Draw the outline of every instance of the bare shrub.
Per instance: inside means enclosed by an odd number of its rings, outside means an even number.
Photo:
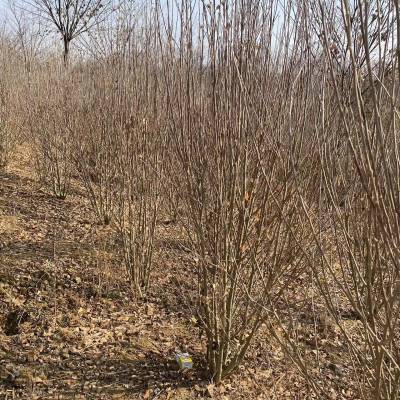
[[[0,83],[0,169],[4,168],[7,164],[10,150],[10,133],[8,127],[8,95],[4,83]]]
[[[337,326],[349,352],[351,368],[359,396],[366,399],[394,399],[399,396],[400,380],[399,336],[400,332],[399,275],[399,235],[398,222],[399,198],[398,115],[397,111],[399,75],[394,66],[398,61],[393,55],[398,51],[392,40],[397,34],[399,14],[395,13],[396,2],[385,3],[378,1],[373,3],[343,1],[338,9],[316,3],[310,10],[316,31],[322,32],[317,47],[323,54],[319,61],[321,70],[326,72],[319,79],[321,98],[321,109],[316,124],[318,136],[318,156],[321,172],[319,196],[310,197],[304,187],[299,188],[304,212],[313,231],[315,245],[306,249],[309,266],[319,292],[332,319]],[[314,381],[299,354],[294,351],[296,360],[310,381]],[[345,312],[355,320],[352,332],[344,319]],[[319,387],[319,395],[326,394],[323,387]]]
[[[13,144],[15,136],[10,128],[10,125],[12,117],[12,96],[11,91],[14,78],[11,72],[11,60],[17,60],[16,54],[14,53],[10,42],[0,34],[0,67],[2,71],[0,78],[0,170],[6,167]]]
[[[352,110],[344,109],[336,77],[333,73],[331,53],[327,53],[327,61],[335,87],[336,99],[344,125],[348,161],[335,156],[329,145],[321,149],[325,192],[324,196],[332,208],[331,216],[335,241],[328,246],[319,242],[319,246],[322,253],[321,266],[338,284],[339,288],[359,318],[362,326],[363,347],[358,346],[348,337],[355,361],[368,376],[360,377],[360,390],[364,397],[391,399],[399,396],[400,386],[399,318],[400,314],[399,291],[400,268],[399,261],[400,232],[398,228],[399,193],[398,189],[399,171],[397,113],[399,76],[391,66],[391,49],[387,41],[395,34],[391,6],[377,2],[377,14],[373,14],[371,7],[360,2],[356,10],[347,0],[343,4],[343,26],[349,48],[354,46],[353,26],[349,16],[352,12],[360,23],[357,33],[365,59],[365,67],[360,63],[356,53],[350,51],[348,62],[353,85],[351,89],[354,105]],[[376,56],[369,35],[376,30],[381,49]],[[333,302],[334,296],[327,286],[325,279],[319,279],[321,287]],[[325,42],[331,33],[327,28]],[[364,76],[364,84],[360,75]]]
[[[133,4],[120,8],[119,18],[80,37],[91,50],[95,60],[84,58],[67,66],[54,64],[49,54],[44,63],[34,63],[35,51],[21,55],[25,60],[27,101],[19,109],[33,143],[38,176],[62,199],[67,195],[72,177],[79,176],[98,221],[116,228],[121,238],[123,257],[131,286],[138,297],[144,297],[150,285],[158,220],[165,212],[185,229],[189,243],[187,257],[191,257],[198,317],[205,338],[207,365],[216,383],[237,370],[264,324],[290,355],[319,397],[326,396],[324,385],[318,385],[308,365],[310,350],[297,344],[296,331],[302,316],[311,310],[300,303],[296,285],[311,286],[312,295],[323,309],[315,318],[322,325],[325,317],[333,320],[345,347],[348,367],[356,381],[358,398],[397,399],[400,383],[399,315],[400,181],[398,132],[399,80],[399,6],[397,1],[349,2],[297,1],[283,4],[274,0],[198,1],[163,2],[156,0],[145,3],[144,19],[135,21]],[[0,157],[7,158],[13,123],[12,80],[0,77]],[[77,15],[75,37],[86,30],[82,17]],[[102,2],[88,2],[94,21]],[[73,35],[61,29],[61,33],[68,47]],[[345,312],[352,316],[352,329],[343,320]],[[49,12],[55,6],[36,1]],[[2,50],[2,65],[10,54]],[[65,46],[65,62],[70,48]]]
[[[75,110],[77,117],[74,129],[73,150],[73,157],[75,166],[88,197],[94,213],[99,223],[107,225],[112,221],[115,205],[115,186],[117,178],[117,159],[119,140],[120,110],[118,110],[118,98],[112,84],[115,78],[106,68],[94,71],[87,79],[88,70],[84,70],[83,74],[85,81],[81,94],[79,108]]]
[[[68,75],[54,64],[55,74],[49,77],[38,73],[36,83],[32,88],[32,97],[33,109],[30,115],[30,124],[31,134],[34,139],[34,150],[36,171],[40,180],[52,190],[55,196],[64,200],[68,194],[73,173],[72,156],[72,151],[74,119],[76,117],[73,93],[72,83],[68,81]]]
[[[269,28],[263,24],[261,5],[256,5],[250,10],[243,4],[232,10],[225,4],[205,8],[199,27],[190,18],[190,2],[183,2],[181,18],[180,52],[177,57],[171,41],[165,44],[164,75],[170,98],[168,105],[170,143],[179,165],[175,175],[181,178],[174,183],[180,190],[185,212],[183,220],[191,241],[198,281],[198,317],[206,336],[208,367],[216,383],[234,372],[242,362],[249,347],[262,324],[266,322],[282,294],[301,272],[301,249],[293,238],[292,230],[299,229],[299,221],[295,212],[295,200],[290,163],[279,158],[285,153],[279,150],[279,120],[269,117],[269,107],[274,103],[263,92],[278,90],[282,82],[270,75],[262,66],[263,52],[254,40],[259,33]],[[199,30],[198,53],[193,50],[193,32]]]
[[[159,150],[155,145],[153,134],[149,129],[146,119],[133,120],[131,125],[123,129],[122,144],[119,152],[118,163],[120,184],[118,188],[117,223],[118,231],[123,243],[123,252],[125,264],[133,291],[139,297],[144,297],[149,286],[154,247],[154,241],[160,195],[159,180],[159,165],[160,157]]]

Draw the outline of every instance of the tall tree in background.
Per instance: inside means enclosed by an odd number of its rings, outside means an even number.
[[[77,37],[88,31],[95,25],[106,18],[111,9],[111,4],[110,0],[22,0],[28,7],[32,14],[37,15],[42,17],[55,27],[62,37],[63,45],[63,53],[64,63],[67,64],[68,62],[71,41]]]

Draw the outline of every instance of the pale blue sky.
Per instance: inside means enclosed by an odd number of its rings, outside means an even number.
[[[3,16],[3,14],[4,10],[3,10],[5,2],[4,0],[0,0],[0,15]]]
[[[2,23],[6,22],[7,14],[8,3],[7,0],[0,0],[0,23]]]

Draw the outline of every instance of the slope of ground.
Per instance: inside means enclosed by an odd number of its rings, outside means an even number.
[[[0,177],[0,399],[189,399],[213,397],[223,399],[299,399],[310,398],[307,387],[282,351],[269,345],[260,337],[239,373],[219,387],[213,387],[204,371],[203,350],[198,328],[192,324],[189,289],[182,286],[187,272],[189,255],[182,244],[181,229],[173,224],[159,224],[153,283],[147,301],[134,301],[124,278],[124,271],[118,249],[118,241],[111,228],[98,226],[92,221],[90,210],[82,192],[77,189],[65,200],[59,200],[40,187],[31,173],[32,168],[27,149],[21,146],[11,165]],[[323,374],[333,398],[354,398],[346,383],[345,369],[329,368],[327,360],[324,366],[315,369],[317,374]],[[186,374],[178,371],[174,358],[176,351],[188,351],[194,357],[194,369]]]

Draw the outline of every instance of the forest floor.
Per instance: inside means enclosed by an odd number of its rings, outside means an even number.
[[[234,399],[300,399],[313,398],[306,383],[290,360],[279,347],[260,333],[238,373],[218,387],[214,386],[205,372],[204,353],[204,338],[200,337],[198,328],[193,322],[193,272],[182,229],[179,225],[162,221],[158,223],[155,262],[150,291],[146,300],[137,301],[132,296],[127,283],[116,236],[112,228],[98,225],[93,220],[88,201],[77,183],[65,201],[57,199],[40,185],[34,177],[32,164],[27,147],[20,146],[6,171],[0,172],[0,399],[196,399],[201,398]],[[304,320],[303,328],[306,347],[311,358],[319,358],[313,371],[331,399],[355,399],[345,364],[344,351],[336,334],[321,341],[321,348],[317,348],[310,339],[315,331],[315,320]],[[193,356],[194,368],[188,372],[180,372],[175,361],[176,351],[186,351]]]

